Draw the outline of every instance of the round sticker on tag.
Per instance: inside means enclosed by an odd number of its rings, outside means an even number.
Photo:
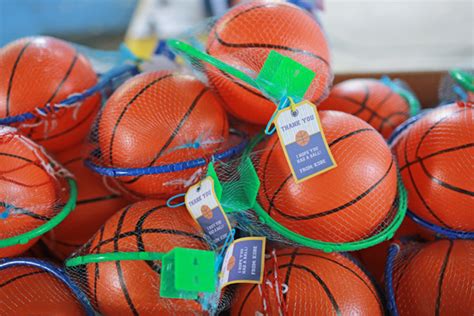
[[[232,258],[231,256],[227,265],[227,271],[231,271],[234,266],[235,266],[235,258],[233,255]]]
[[[310,136],[308,132],[303,130],[301,130],[297,132],[295,136],[295,140],[298,145],[302,146],[302,147],[307,145],[308,144],[310,140]]]
[[[210,219],[212,219],[213,215],[213,213],[209,206],[207,205],[203,205],[201,208],[201,212],[204,217],[209,220]]]

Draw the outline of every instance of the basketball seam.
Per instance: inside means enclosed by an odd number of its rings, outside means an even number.
[[[427,203],[424,198],[421,194],[413,176],[410,166],[407,167],[409,177],[414,189],[415,189],[415,192],[421,201],[422,203],[431,215],[439,222],[446,227],[451,228],[451,227],[444,222],[431,208]],[[407,153],[408,140],[412,131],[411,128],[405,138],[404,155],[405,160],[405,164],[409,163],[408,162],[408,151]]]
[[[109,149],[109,161],[112,167],[114,165],[113,162],[113,147],[116,131],[121,121],[131,105],[142,95],[150,88],[161,81],[174,76],[173,74],[167,74],[165,75],[157,78],[153,80],[146,85],[130,99],[122,110],[114,126],[111,137]]]
[[[161,156],[168,148],[171,144],[177,135],[180,130],[187,120],[193,111],[199,103],[204,94],[210,90],[205,86],[195,98],[190,106],[186,112],[180,120],[170,136],[160,150],[149,164],[148,167],[151,167]],[[134,177],[133,179],[126,181],[122,181],[126,184],[134,183],[140,179],[143,175]]]
[[[47,271],[39,270],[41,271],[35,271],[16,276],[0,284],[0,288],[2,288],[20,279],[34,275],[47,273]]]
[[[82,199],[78,200],[76,204],[77,206],[85,204],[100,202],[108,200],[116,199],[121,198],[121,196],[117,194],[110,194],[108,195],[86,199]]]
[[[13,81],[16,70],[21,58],[23,55],[25,51],[32,42],[30,41],[26,43],[25,44],[20,51],[14,63],[11,74],[10,75],[6,98],[6,117],[10,117],[10,102],[11,92],[13,84]]]
[[[441,303],[442,295],[442,287],[448,262],[452,251],[453,245],[453,241],[448,239],[449,245],[446,256],[443,261],[443,264],[440,272],[440,276],[438,284],[438,292],[436,301],[435,314],[437,316],[441,315],[440,314]]]
[[[433,157],[435,156],[442,155],[442,154],[456,151],[461,150],[467,148],[474,147],[474,143],[469,143],[458,146],[452,147],[435,152],[430,154],[423,157],[418,158],[400,167],[400,171],[402,171],[407,167],[409,166]]]

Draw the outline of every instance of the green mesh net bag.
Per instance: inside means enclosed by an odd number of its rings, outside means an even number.
[[[41,236],[59,224],[74,209],[77,195],[76,185],[71,175],[51,158],[43,148],[21,134],[14,127],[0,126],[0,258],[19,255],[35,244]]]
[[[94,236],[79,250],[66,261],[66,270],[68,275],[83,291],[95,310],[102,315],[169,315],[176,314],[191,315],[214,314],[229,306],[231,297],[228,291],[219,292],[217,285],[217,272],[222,259],[222,250],[218,251],[203,234],[201,229],[189,214],[185,207],[169,208],[165,200],[144,200],[130,205],[120,210],[108,220]],[[234,237],[231,233],[229,240]]]

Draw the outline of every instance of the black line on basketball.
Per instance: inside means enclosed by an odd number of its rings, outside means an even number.
[[[178,134],[180,130],[191,114],[194,109],[199,103],[201,99],[206,92],[209,92],[209,88],[205,87],[200,92],[195,98],[190,106],[187,111],[181,119],[176,127],[166,142],[148,165],[150,167],[160,158],[162,154],[166,152],[166,151],[173,141]],[[134,177],[133,179],[127,181],[123,181],[124,183],[129,184],[133,183],[140,179],[142,175]]]
[[[289,284],[291,272],[293,265],[294,262],[297,256],[297,251],[298,253],[299,248],[295,248],[290,255],[290,259],[289,264],[290,264],[287,269],[284,281],[284,285],[285,283],[289,288]],[[285,293],[283,293],[283,296],[286,303],[287,296],[287,292]]]
[[[409,168],[407,168],[410,180],[414,188],[417,195],[420,199],[422,203],[431,215],[442,224],[446,227],[451,228],[451,227],[444,222],[431,208],[425,200],[418,188],[412,173],[410,166],[407,167]],[[404,153],[405,164],[409,163],[408,162],[408,155],[407,146],[409,137],[412,131],[412,129],[411,128],[405,138]]]
[[[325,282],[312,270],[304,266],[296,264],[294,264],[293,267],[307,272],[311,274],[316,281],[320,284],[330,301],[332,306],[336,312],[337,316],[341,316],[342,314],[336,300],[334,296]]]
[[[38,270],[40,271],[35,271],[16,276],[0,284],[0,288],[2,288],[20,279],[31,276],[41,274],[47,273],[47,272],[43,270]]]
[[[420,158],[418,158],[400,167],[400,171],[404,170],[406,168],[411,165],[415,164],[419,162],[435,156],[444,154],[445,153],[452,152],[465,149],[468,148],[474,147],[474,143],[468,143],[462,145],[444,149],[430,154]]]
[[[26,43],[25,44],[20,51],[14,63],[11,74],[10,75],[9,81],[6,98],[6,117],[9,117],[10,113],[10,100],[13,81],[16,70],[21,58],[23,55],[25,51],[32,42],[30,41]]]
[[[221,70],[218,70],[221,74],[229,79],[231,83],[235,84],[241,88],[255,96],[256,96],[266,101],[271,102],[271,101],[257,90],[253,89],[238,81],[240,79],[235,79],[230,75]]]
[[[201,236],[197,235],[188,232],[172,229],[150,228],[142,230],[142,234],[162,234],[177,235],[189,237],[200,241],[205,243],[205,239]],[[106,245],[112,242],[116,239],[123,239],[132,236],[137,236],[137,231],[133,230],[134,231],[129,231],[121,233],[115,237],[103,240],[91,250],[96,250],[99,245],[101,246]]]
[[[287,218],[294,220],[306,220],[318,218],[330,215],[340,211],[355,204],[376,189],[376,187],[381,184],[389,174],[392,169],[394,165],[394,161],[392,159],[388,168],[384,175],[375,183],[371,186],[365,191],[352,200],[344,204],[332,209],[317,213],[301,216],[295,216],[285,213],[278,208],[274,207],[277,212],[281,215]]]
[[[472,196],[474,197],[474,192],[472,191],[455,186],[441,180],[433,176],[428,170],[422,160],[421,159],[420,164],[424,172],[430,179],[432,181],[439,185],[440,185],[448,189],[465,195]]]
[[[109,195],[108,195],[97,197],[86,199],[82,199],[77,201],[76,205],[80,205],[92,203],[100,202],[108,200],[116,199],[122,197],[119,195],[115,194],[111,194]]]
[[[115,123],[111,137],[109,149],[109,161],[112,167],[114,165],[113,162],[113,147],[115,136],[117,129],[123,118],[125,114],[128,110],[131,105],[143,94],[150,88],[156,84],[163,80],[175,76],[172,74],[166,74],[168,75],[161,76],[150,82],[145,86],[136,94],[134,95],[122,110],[116,123]]]
[[[120,260],[115,261],[120,286],[125,297],[127,303],[132,313],[136,316],[140,315],[139,314],[134,305],[130,296],[126,283],[124,279],[123,273]],[[130,207],[121,213],[117,226],[117,228],[114,235],[117,236],[119,235],[122,229],[123,223]],[[115,237],[114,244],[114,252],[119,252],[119,239]]]
[[[99,274],[100,272],[99,267],[99,263],[94,263],[94,282],[93,286],[94,296],[94,300],[95,304],[100,311],[99,302],[97,298],[97,282],[99,278]],[[100,228],[99,233],[99,242],[103,239],[105,227],[104,225]],[[100,253],[100,245],[97,249],[96,253]],[[93,251],[89,251],[92,253],[93,253]]]
[[[448,113],[448,114],[437,121],[430,127],[427,129],[420,139],[415,152],[415,155],[418,159],[419,157],[419,151],[421,147],[421,146],[425,139],[429,134],[435,128],[440,124],[446,120],[453,117],[455,115],[462,112],[467,110],[468,108],[466,107],[451,113]]]
[[[269,203],[270,201],[270,199],[268,195],[267,187],[266,183],[267,171],[270,158],[276,146],[279,142],[278,138],[275,138],[275,140],[273,144],[270,149],[269,154],[268,152],[267,158],[264,164],[263,175],[263,189],[265,197]]]
[[[357,272],[353,270],[349,267],[335,260],[320,255],[309,253],[300,252],[296,255],[301,256],[306,256],[319,258],[333,263],[348,271],[354,275],[360,280],[364,283],[364,284],[374,296],[378,303],[381,310],[385,310],[379,296],[372,288]],[[290,255],[291,254],[279,254],[281,255],[277,255],[277,257],[282,257]],[[363,270],[362,273],[364,273]]]
[[[260,48],[275,49],[279,49],[293,52],[298,53],[315,58],[322,61],[326,66],[329,66],[329,62],[322,57],[311,52],[304,50],[290,47],[282,45],[278,45],[261,43],[230,43],[223,40],[218,33],[215,27],[214,32],[215,39],[222,45],[227,47],[236,48]],[[226,25],[233,21],[240,16],[250,11],[264,7],[268,5],[262,5],[260,6],[252,7],[237,14],[228,21],[226,21]]]
[[[372,108],[372,112],[370,117],[368,118],[367,122],[370,123],[371,121],[375,116],[375,114],[378,114],[377,110],[379,110],[383,105],[387,101],[388,101],[393,94],[392,90],[390,88],[388,94],[386,94],[381,101]]]
[[[395,112],[393,113],[381,120],[381,124],[380,124],[378,129],[380,132],[384,128],[386,124],[390,125],[393,129],[394,128],[399,125],[397,125],[391,121],[392,118],[396,116],[400,116],[404,117],[408,119],[410,116],[410,114],[406,112]]]
[[[437,316],[441,315],[440,314],[441,305],[442,293],[442,288],[446,270],[452,250],[453,246],[453,242],[452,240],[448,240],[449,244],[449,246],[445,257],[443,263],[440,273],[440,276],[438,284],[438,293],[436,301],[435,314]]]
[[[151,215],[157,211],[163,209],[167,209],[167,205],[158,205],[148,210],[141,216],[137,222],[135,227],[137,243],[137,249],[142,252],[146,251],[145,244],[143,238],[143,226],[145,222],[146,219]],[[145,261],[145,262],[150,268],[150,269],[158,275],[160,275],[161,268],[154,263],[154,261]]]
[[[53,101],[53,100],[59,92],[71,73],[78,59],[78,54],[76,50],[72,60],[72,61],[65,74],[65,75],[58,85],[57,87],[51,96],[45,103],[45,105],[46,105]]]
[[[397,268],[398,271],[394,277],[394,281],[392,286],[394,287],[394,291],[395,295],[397,295],[402,277],[404,276],[404,272],[407,270],[410,265],[420,253],[426,250],[427,249],[423,247],[419,247],[414,250],[414,252],[409,259],[410,260],[406,260],[402,261],[402,265],[398,267]],[[397,280],[395,280],[395,276],[398,276]]]

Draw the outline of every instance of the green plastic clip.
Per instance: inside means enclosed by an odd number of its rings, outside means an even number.
[[[303,99],[306,92],[315,76],[315,72],[292,59],[272,50],[269,54],[261,70],[256,79],[257,84],[261,90],[265,91],[268,95],[277,100],[281,100],[284,96],[289,96],[296,99]]]
[[[463,71],[459,69],[454,69],[449,72],[452,78],[467,91],[474,92],[474,76],[471,74],[465,71]]]
[[[199,294],[204,292],[213,293],[216,289],[215,253],[211,251],[182,248],[177,247],[162,257],[162,265],[160,287],[160,296],[167,298],[197,299]]]

